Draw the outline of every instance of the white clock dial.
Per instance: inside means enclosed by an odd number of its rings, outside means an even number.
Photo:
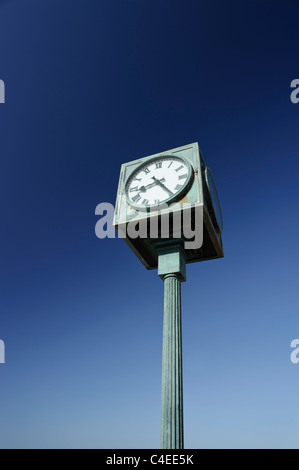
[[[153,159],[141,165],[129,178],[126,185],[126,195],[130,203],[141,208],[143,207],[156,206],[169,201],[178,197],[178,195],[184,191],[190,181],[192,173],[191,166],[184,160],[178,157],[166,156]]]

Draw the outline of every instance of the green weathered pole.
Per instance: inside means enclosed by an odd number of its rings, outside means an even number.
[[[183,422],[183,386],[182,363],[182,339],[181,316],[181,282],[186,280],[185,271],[185,258],[180,246],[173,246],[172,248],[159,249],[159,257],[158,274],[163,279],[164,285],[164,308],[163,331],[162,372],[161,401],[161,424],[160,447],[163,449],[184,449]]]

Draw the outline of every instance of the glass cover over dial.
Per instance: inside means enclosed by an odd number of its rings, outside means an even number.
[[[219,198],[214,179],[212,175],[211,170],[207,167],[206,166],[205,172],[206,180],[209,190],[211,200],[215,217],[220,233],[222,233],[223,229],[223,221]]]

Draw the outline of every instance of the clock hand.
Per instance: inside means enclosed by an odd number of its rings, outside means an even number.
[[[161,183],[161,181],[157,179],[153,176],[152,179],[154,179],[156,183],[160,185],[170,196],[173,196],[173,194],[165,185]]]
[[[164,182],[165,180],[165,178],[160,179],[162,180],[157,180],[156,181],[145,186],[141,186],[139,189],[139,191],[145,192],[148,189],[156,185],[160,181],[160,182]]]

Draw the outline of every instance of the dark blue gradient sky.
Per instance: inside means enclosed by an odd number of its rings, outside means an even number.
[[[159,448],[163,297],[163,285],[155,271],[148,272],[121,239],[99,239],[95,236],[95,207],[101,202],[115,202],[121,163],[197,141],[213,172],[219,192],[224,218],[224,259],[187,266],[187,282],[182,286],[185,437],[185,448],[299,447],[299,364],[290,362],[290,340],[299,337],[298,242],[299,104],[292,104],[290,82],[298,77],[299,1],[248,1],[149,0],[8,0],[0,2],[0,77],[6,84],[6,104],[0,104],[1,206],[1,302],[0,335],[6,346],[6,364],[0,364],[0,448]]]

